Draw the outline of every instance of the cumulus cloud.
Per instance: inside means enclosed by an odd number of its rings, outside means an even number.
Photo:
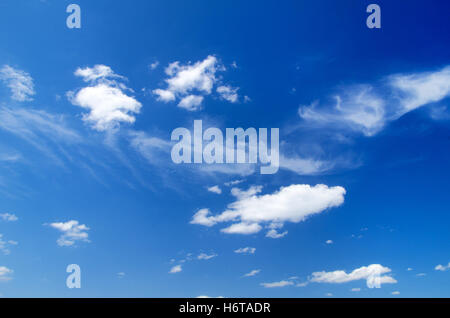
[[[432,72],[422,72],[406,74],[396,74],[388,76],[379,83],[372,85],[366,84],[342,87],[333,97],[334,102],[320,106],[318,100],[307,106],[300,106],[298,113],[303,120],[311,125],[350,129],[362,133],[367,136],[373,136],[383,129],[387,123],[397,119],[407,113],[421,107],[438,102],[450,96],[450,66],[446,66],[440,70]]]
[[[445,271],[450,269],[450,262],[446,265],[442,265],[440,264],[435,267],[435,270],[440,271]]]
[[[219,82],[216,73],[220,71],[224,71],[225,67],[221,65],[215,56],[210,55],[205,59],[192,64],[190,63],[183,65],[178,61],[169,64],[165,71],[168,78],[164,80],[168,86],[164,89],[154,89],[153,93],[159,101],[168,102],[179,100],[178,107],[193,111],[200,109],[205,96],[211,94],[215,85]],[[230,102],[236,102],[238,98],[237,92],[237,88],[233,88],[227,85],[220,85],[216,90],[219,95],[224,99]]]
[[[2,221],[13,222],[18,220],[18,217],[16,215],[8,213],[3,213],[1,214],[0,215],[0,219],[4,220]]]
[[[49,226],[59,231],[63,234],[58,238],[57,243],[60,246],[73,246],[77,241],[86,242],[90,242],[88,239],[88,232],[89,228],[83,224],[79,224],[79,222],[75,220],[71,220],[66,222],[60,222],[50,223]]]
[[[312,273],[310,280],[311,282],[322,283],[333,283],[337,284],[341,283],[345,283],[358,280],[366,280],[367,286],[370,288],[376,287],[376,285],[386,284],[388,283],[392,284],[397,282],[392,276],[388,275],[383,275],[391,272],[391,269],[383,266],[379,264],[371,264],[371,265],[358,268],[349,273],[342,270],[340,270],[329,272],[324,271]]]
[[[176,265],[172,267],[169,272],[171,274],[178,273],[182,271],[182,266],[180,265]]]
[[[217,185],[209,187],[208,188],[207,190],[210,192],[218,194],[221,194],[222,192],[221,188]]]
[[[26,101],[30,101],[32,100],[31,96],[35,95],[33,80],[31,76],[27,72],[20,70],[14,68],[8,65],[4,65],[0,70],[0,78],[4,83],[11,91],[12,96],[10,97],[13,99],[21,102]]]
[[[288,286],[293,285],[295,284],[291,281],[282,280],[282,281],[277,282],[265,283],[261,283],[262,286],[266,288],[279,288]]]
[[[13,272],[14,271],[4,266],[0,266],[0,282],[3,282],[11,280],[12,278],[11,276]]]
[[[216,215],[212,215],[209,209],[202,209],[195,213],[190,223],[202,225],[210,227],[219,223],[228,222],[234,223],[220,231],[231,234],[251,234],[259,232],[264,224],[269,230],[266,236],[276,238],[286,235],[286,233],[280,233],[276,230],[282,228],[285,222],[291,222],[296,223],[304,221],[308,217],[320,213],[330,208],[340,206],[344,201],[345,189],[339,186],[333,187],[329,187],[325,185],[319,185],[313,186],[301,184],[279,188],[281,189],[271,194],[259,195],[262,190],[261,186],[253,186],[245,191],[234,187],[231,192],[236,199],[233,203],[229,204],[226,210],[220,214]]]
[[[288,233],[288,231],[281,232],[281,233],[279,232],[275,229],[271,229],[266,233],[266,237],[276,239],[281,238],[287,235]]]
[[[75,71],[75,75],[81,77],[86,82],[90,84],[89,86],[82,88],[76,92],[71,92],[67,95],[72,104],[86,109],[90,112],[83,114],[83,120],[91,124],[93,128],[99,131],[103,131],[118,127],[120,123],[134,123],[135,119],[134,115],[140,112],[141,104],[133,97],[126,94],[127,91],[133,91],[123,84],[125,78],[115,73],[109,66],[103,65],[96,65],[93,67],[79,68]]]
[[[260,273],[262,271],[258,269],[257,270],[253,270],[248,273],[244,274],[243,277],[251,277],[256,275]]]
[[[256,248],[252,247],[243,247],[245,248],[240,248],[234,251],[235,253],[242,254],[254,254],[256,252]]]
[[[328,240],[324,243],[328,244],[332,244],[335,243],[331,240]]]
[[[394,291],[390,294],[395,295],[400,295],[400,292],[398,291]]]

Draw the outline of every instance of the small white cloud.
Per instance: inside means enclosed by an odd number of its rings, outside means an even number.
[[[79,222],[75,220],[71,220],[66,222],[57,222],[49,224],[49,226],[63,233],[58,239],[56,243],[60,246],[73,246],[77,241],[86,242],[90,242],[88,238],[88,232],[89,228],[83,224],[79,224]]]
[[[383,266],[379,264],[373,264],[368,266],[364,266],[356,269],[349,273],[347,273],[343,270],[339,270],[330,272],[321,271],[312,273],[310,280],[311,282],[322,283],[345,283],[358,280],[366,280],[368,288],[372,286],[377,283],[381,284],[394,283],[398,282],[392,277],[388,275],[383,275],[391,272],[391,269]]]
[[[0,234],[0,251],[3,252],[4,255],[9,255],[10,253],[10,246],[14,246],[18,244],[18,242],[10,240],[9,241],[5,241],[3,238],[3,234]]]
[[[125,277],[125,273],[123,272],[119,272],[118,274],[117,272],[117,276],[120,280],[121,279]]]
[[[422,277],[426,276],[426,273],[419,273],[415,275],[418,277]]]
[[[172,267],[169,272],[171,274],[178,273],[182,271],[182,266],[180,265],[176,265]]]
[[[351,291],[354,292],[360,292],[361,290],[361,288],[352,288]]]
[[[236,185],[241,183],[245,181],[243,180],[232,180],[234,181],[225,182],[224,185],[228,187]]]
[[[450,269],[450,262],[446,265],[442,265],[440,264],[435,267],[435,270],[440,271],[445,271]]]
[[[400,295],[400,292],[398,291],[394,291],[390,294],[395,295]]]
[[[155,70],[159,65],[159,61],[156,61],[152,63],[149,65],[149,67],[151,70]]]
[[[226,85],[222,86],[218,86],[216,90],[222,98],[232,103],[236,103],[238,100],[238,96],[237,92],[238,88],[234,88],[229,86],[224,86]]]
[[[18,220],[18,217],[16,215],[8,213],[3,213],[1,214],[0,215],[0,219],[4,220],[2,221],[13,222]]]
[[[266,237],[276,239],[281,238],[287,235],[288,233],[288,231],[283,231],[285,232],[280,233],[276,230],[275,229],[271,229],[266,233]]]
[[[20,102],[32,100],[31,96],[35,95],[33,80],[31,76],[26,72],[16,69],[8,65],[4,65],[0,70],[0,78],[8,87],[11,91],[12,95],[11,98]]]
[[[160,101],[166,102],[173,101],[175,100],[175,96],[174,93],[168,90],[158,89],[156,89],[152,91],[156,96],[157,94],[157,100]]]
[[[219,255],[215,254],[211,254],[209,255],[205,253],[202,253],[198,255],[197,259],[202,260],[208,260],[213,258]]]
[[[78,68],[74,75],[82,77],[85,82],[89,82],[91,85],[80,89],[77,93],[70,92],[68,95],[70,102],[74,105],[88,109],[89,113],[83,115],[83,120],[91,124],[94,129],[101,131],[117,128],[121,122],[130,123],[134,123],[135,119],[134,114],[139,113],[142,106],[135,98],[127,95],[124,91],[131,90],[118,80],[126,79],[119,75],[115,74],[109,66],[101,65],[96,65],[92,68],[88,67],[83,69]]]
[[[407,268],[407,271],[412,271],[414,269],[412,268]]]
[[[187,96],[182,98],[178,104],[179,107],[190,111],[194,111],[199,109],[204,98],[202,97],[204,96],[194,95],[189,95]]]
[[[12,278],[11,276],[13,272],[14,271],[4,266],[0,266],[0,282],[5,282],[11,280]]]
[[[251,277],[256,275],[262,271],[258,269],[257,270],[253,270],[248,273],[243,275],[245,277]]]
[[[283,281],[268,283],[261,283],[262,286],[266,288],[279,288],[293,285],[295,284],[291,281],[289,281],[283,280]]]
[[[254,254],[256,250],[256,248],[252,247],[243,247],[245,248],[240,248],[234,251],[235,253],[242,254]]]
[[[325,295],[328,297],[332,297],[334,295],[331,293],[326,293]]]
[[[324,243],[328,244],[332,244],[335,243],[331,240],[328,240]]]
[[[208,191],[214,193],[219,194],[223,193],[222,192],[221,188],[217,185],[207,188]]]

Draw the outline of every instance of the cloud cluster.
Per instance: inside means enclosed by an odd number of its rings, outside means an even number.
[[[323,283],[333,283],[337,284],[341,283],[345,283],[358,280],[366,280],[367,285],[370,289],[377,285],[398,283],[392,276],[388,275],[383,275],[391,272],[391,269],[383,266],[379,264],[371,264],[371,265],[358,268],[349,273],[342,270],[338,270],[329,272],[324,271],[318,272],[314,272],[309,280],[310,282]]]
[[[10,253],[10,246],[13,246],[19,244],[15,241],[9,240],[7,241],[3,240],[3,234],[0,234],[0,251],[4,253],[5,255],[9,255]]]
[[[450,262],[446,265],[442,265],[440,264],[435,267],[435,270],[440,271],[446,271],[450,269]]]
[[[86,242],[90,242],[88,238],[88,232],[89,228],[83,224],[79,224],[79,222],[75,220],[71,220],[66,222],[57,222],[49,224],[49,226],[63,233],[58,239],[56,243],[60,246],[73,246],[77,241]]]
[[[86,82],[90,84],[89,86],[82,88],[76,92],[69,92],[68,97],[72,104],[82,107],[90,111],[83,115],[83,120],[91,124],[93,128],[99,131],[104,131],[118,127],[122,123],[134,123],[135,119],[134,114],[140,113],[141,103],[133,97],[126,94],[127,91],[134,92],[123,83],[125,78],[115,73],[109,66],[103,65],[96,65],[93,67],[79,68],[75,71],[75,75],[80,77]]]
[[[213,88],[219,81],[216,74],[219,71],[224,71],[225,67],[221,65],[215,56],[210,55],[205,59],[192,64],[181,65],[178,61],[172,63],[164,70],[168,78],[164,80],[168,86],[164,89],[154,89],[153,94],[157,95],[157,100],[164,102],[173,102],[178,100],[178,107],[191,111],[195,111],[200,109],[205,96],[209,95],[213,92]],[[219,96],[228,101],[233,103],[238,101],[237,89],[227,85],[220,85],[216,90]]]
[[[290,222],[297,223],[303,221],[309,216],[320,213],[330,208],[340,206],[344,201],[345,189],[339,186],[333,187],[329,187],[321,184],[314,186],[299,184],[280,188],[280,190],[271,194],[259,195],[262,190],[261,186],[252,186],[247,191],[243,191],[237,188],[233,188],[231,192],[236,199],[236,201],[228,205],[227,210],[217,215],[211,215],[210,209],[201,209],[194,215],[190,223],[197,224],[210,227],[219,223],[228,222],[235,222],[222,230],[222,232],[230,234],[251,234],[259,232],[264,224],[269,229],[267,236],[273,238],[278,238],[287,234],[287,232],[280,233],[276,230],[282,228],[285,222]]]
[[[334,102],[323,107],[319,107],[319,102],[315,101],[310,106],[300,106],[298,112],[300,117],[307,123],[321,127],[325,126],[348,129],[359,132],[367,136],[372,136],[382,130],[388,122],[392,121],[417,108],[438,102],[450,96],[450,65],[434,72],[426,72],[407,74],[396,74],[389,76],[378,85],[358,85],[342,88],[333,96]]]
[[[0,78],[11,91],[12,96],[10,97],[14,100],[22,102],[25,101],[31,101],[32,97],[31,96],[35,95],[33,80],[31,76],[27,72],[20,70],[14,68],[8,65],[4,65],[0,70]]]

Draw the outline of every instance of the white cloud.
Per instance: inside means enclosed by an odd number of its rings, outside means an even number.
[[[280,233],[275,229],[271,229],[266,233],[266,237],[276,239],[281,238],[287,235],[288,233],[288,231],[283,231],[285,232]]]
[[[18,101],[30,101],[32,100],[31,96],[35,95],[33,80],[31,76],[26,72],[16,69],[8,65],[4,65],[0,70],[0,78],[8,87],[11,91],[12,95],[11,98]]]
[[[159,65],[159,61],[154,61],[156,62],[151,63],[149,66],[151,70],[155,70]]]
[[[232,103],[236,103],[238,100],[238,96],[237,92],[238,88],[234,88],[229,86],[224,85],[222,86],[218,86],[216,90],[222,98]]]
[[[194,95],[189,95],[187,96],[182,98],[178,104],[179,107],[190,111],[194,111],[199,109],[204,98],[202,97],[204,96]]]
[[[351,291],[354,292],[360,292],[361,290],[361,288],[352,288]]]
[[[352,272],[348,273],[342,270],[340,270],[329,272],[322,271],[312,273],[312,277],[310,279],[311,282],[324,283],[345,283],[358,280],[366,280],[367,286],[371,287],[378,283],[380,284],[393,283],[397,282],[394,278],[388,275],[383,275],[391,272],[391,269],[383,266],[379,264],[370,264],[372,265],[362,267],[354,270]]]
[[[222,191],[218,185],[216,185],[211,187],[210,187],[207,189],[208,191],[213,193],[220,194],[222,193]]]
[[[450,96],[450,65],[437,71],[405,74],[397,74],[391,75],[379,83],[372,85],[358,85],[340,88],[334,96],[335,102],[320,108],[317,100],[308,106],[300,106],[298,113],[303,120],[310,124],[320,126],[328,126],[336,128],[345,128],[360,132],[367,136],[373,136],[384,128],[386,124],[417,108],[438,102]]]
[[[234,181],[225,182],[224,185],[228,187],[231,186],[239,184],[245,181],[243,180],[232,180]]]
[[[2,219],[4,221],[10,222],[17,221],[18,219],[18,217],[16,215],[8,213],[3,213],[1,214],[0,215],[0,219]]]
[[[394,291],[390,294],[395,295],[400,295],[400,292],[398,291]]]
[[[77,242],[75,241],[90,242],[88,239],[88,235],[87,231],[90,229],[86,225],[82,224],[75,220],[71,220],[66,222],[57,222],[49,224],[49,226],[56,229],[63,234],[58,238],[57,243],[60,246],[72,246]]]
[[[266,288],[277,288],[289,286],[295,284],[291,281],[289,281],[283,280],[283,281],[268,283],[261,283],[262,286]]]
[[[3,282],[11,280],[12,278],[11,276],[13,272],[14,271],[4,266],[0,266],[0,282]]]
[[[211,215],[209,209],[201,209],[194,215],[190,223],[202,225],[209,227],[222,222],[234,222],[232,225],[221,230],[223,233],[251,234],[259,232],[262,228],[261,224],[267,225],[270,229],[268,233],[268,237],[277,237],[284,234],[273,230],[281,228],[285,222],[291,222],[296,223],[304,221],[309,216],[320,213],[330,208],[340,206],[344,201],[345,189],[339,186],[333,187],[329,187],[325,185],[319,185],[313,186],[302,184],[279,188],[281,189],[271,194],[257,195],[262,191],[262,187],[258,186],[252,186],[247,191],[243,191],[237,188],[232,188],[231,194],[236,197],[236,201],[228,205],[227,210],[217,215]]]
[[[328,244],[332,244],[335,243],[331,240],[328,240],[324,243]]]
[[[119,272],[118,274],[117,272],[117,277],[120,279],[124,278],[126,274],[123,272]]]
[[[178,273],[182,271],[182,266],[180,265],[176,265],[172,267],[169,272],[171,274]]]
[[[248,273],[243,275],[243,277],[251,277],[256,275],[262,271],[258,269],[257,270],[253,270]]]
[[[256,248],[252,247],[243,247],[245,248],[240,248],[234,251],[235,253],[242,254],[254,254],[256,252]]]
[[[140,113],[141,104],[133,97],[128,96],[125,91],[130,90],[124,84],[118,81],[126,78],[119,75],[115,74],[109,66],[101,65],[96,65],[92,68],[77,69],[74,75],[82,77],[85,82],[89,82],[90,86],[85,87],[74,93],[68,94],[70,100],[72,104],[85,108],[90,112],[83,115],[83,120],[91,124],[95,130],[103,131],[118,127],[121,122],[130,123],[134,123],[135,119],[134,114]]]
[[[415,275],[418,277],[422,277],[426,276],[426,273],[419,273]]]
[[[442,265],[440,264],[435,267],[435,270],[440,271],[445,271],[450,269],[450,262],[446,265]]]
[[[215,254],[211,254],[209,255],[205,253],[202,253],[198,255],[197,259],[202,260],[208,260],[213,258],[219,255]]]
[[[154,89],[153,93],[157,96],[157,100],[164,102],[179,100],[178,106],[185,109],[192,111],[200,109],[204,98],[203,96],[209,95],[212,93],[214,85],[219,81],[216,76],[216,72],[225,70],[224,66],[220,64],[215,56],[209,55],[205,60],[190,64],[182,65],[177,61],[169,64],[165,72],[168,77],[165,81],[168,87],[164,89]],[[221,85],[216,90],[220,96],[231,102],[237,101],[237,88],[232,88],[226,85]]]
[[[0,251],[3,252],[4,255],[9,255],[10,253],[10,246],[13,246],[19,244],[15,241],[10,240],[8,241],[3,240],[3,234],[0,234]]]
[[[309,158],[291,157],[287,157],[280,154],[280,168],[292,171],[298,174],[305,175],[315,175],[329,171],[335,167],[335,162],[319,160]]]
[[[414,269],[412,268],[407,268],[407,271],[412,271]]]

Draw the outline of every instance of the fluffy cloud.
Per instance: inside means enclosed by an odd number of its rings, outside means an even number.
[[[171,274],[178,273],[182,271],[182,266],[180,265],[176,265],[172,267],[169,272]]]
[[[303,120],[311,125],[347,128],[362,133],[367,136],[373,136],[384,128],[386,124],[417,108],[438,102],[450,96],[450,65],[434,72],[428,72],[405,74],[394,74],[374,85],[359,85],[340,88],[333,98],[334,102],[319,108],[318,100],[307,106],[301,106],[298,111],[299,115]]]
[[[378,284],[397,283],[397,281],[392,277],[388,275],[383,275],[391,272],[391,269],[383,266],[379,264],[370,264],[372,265],[362,267],[354,270],[352,272],[348,273],[342,270],[340,270],[329,272],[322,271],[312,273],[312,277],[310,279],[311,282],[322,283],[345,283],[358,280],[366,280],[367,285],[369,288],[373,288]]]
[[[0,219],[4,220],[2,221],[13,222],[18,220],[18,217],[16,215],[8,213],[3,213],[1,214],[0,215]]]
[[[440,271],[445,271],[450,269],[450,262],[446,265],[442,265],[440,264],[435,267],[435,270]]]
[[[217,256],[217,254],[211,254],[209,255],[205,253],[202,253],[198,255],[197,259],[202,260],[208,260],[213,258]]]
[[[283,281],[268,283],[261,283],[262,286],[266,288],[279,288],[288,286],[293,285],[295,284],[291,281],[281,280]]]
[[[11,98],[18,101],[30,101],[32,100],[31,96],[35,95],[33,80],[31,76],[26,72],[16,69],[8,65],[4,65],[0,70],[0,78],[11,91],[12,95]]]
[[[13,272],[14,271],[4,266],[0,266],[0,282],[3,282],[11,280],[12,278],[11,276]]]
[[[331,240],[328,240],[324,243],[328,244],[332,244],[335,243]]]
[[[242,254],[254,254],[256,252],[256,248],[252,247],[246,247],[244,248],[240,248],[234,251],[235,253]]]
[[[90,111],[83,115],[83,120],[91,124],[95,130],[103,131],[118,127],[121,122],[130,123],[134,123],[135,119],[134,114],[140,113],[141,104],[133,97],[127,95],[125,91],[132,91],[122,83],[125,78],[119,75],[115,74],[109,66],[101,65],[96,65],[92,68],[77,69],[75,75],[83,78],[84,81],[89,83],[90,85],[79,90],[75,93],[71,92],[68,95],[72,104],[82,107]]]
[[[251,277],[256,275],[260,273],[262,271],[258,269],[257,270],[253,270],[248,273],[247,273],[242,276],[247,277]]]
[[[178,107],[193,111],[200,109],[204,98],[203,96],[209,95],[212,93],[214,85],[218,84],[217,72],[225,70],[224,66],[220,64],[215,56],[210,55],[205,60],[197,62],[193,64],[182,65],[177,61],[170,64],[164,71],[168,77],[165,81],[168,87],[164,89],[154,89],[153,93],[157,96],[157,100],[164,102],[170,102],[179,99]],[[232,88],[226,85],[220,85],[216,90],[219,95],[224,99],[230,102],[236,102],[238,98],[237,92],[237,88]]]
[[[232,234],[251,234],[259,232],[262,228],[262,225],[266,225],[269,229],[267,236],[277,238],[285,235],[285,233],[278,233],[277,229],[281,228],[285,222],[290,222],[297,223],[303,221],[308,217],[315,214],[319,214],[329,208],[340,206],[344,201],[345,189],[339,186],[333,187],[329,187],[325,185],[319,185],[313,186],[302,184],[279,188],[281,189],[271,194],[259,195],[262,190],[261,186],[252,186],[246,192],[234,187],[231,191],[232,195],[236,197],[236,201],[228,205],[227,210],[217,215],[211,215],[210,209],[201,209],[194,215],[190,223],[202,225],[210,227],[216,224],[224,222],[235,222],[228,227],[222,229],[221,232]]]
[[[58,239],[56,243],[60,246],[73,246],[76,241],[89,242],[88,237],[88,233],[86,232],[90,229],[86,225],[82,224],[75,220],[71,220],[66,222],[57,222],[49,224],[49,226],[63,233]]]
[[[207,189],[208,191],[213,193],[220,194],[222,193],[222,191],[219,186],[215,185],[215,186],[210,187]]]

